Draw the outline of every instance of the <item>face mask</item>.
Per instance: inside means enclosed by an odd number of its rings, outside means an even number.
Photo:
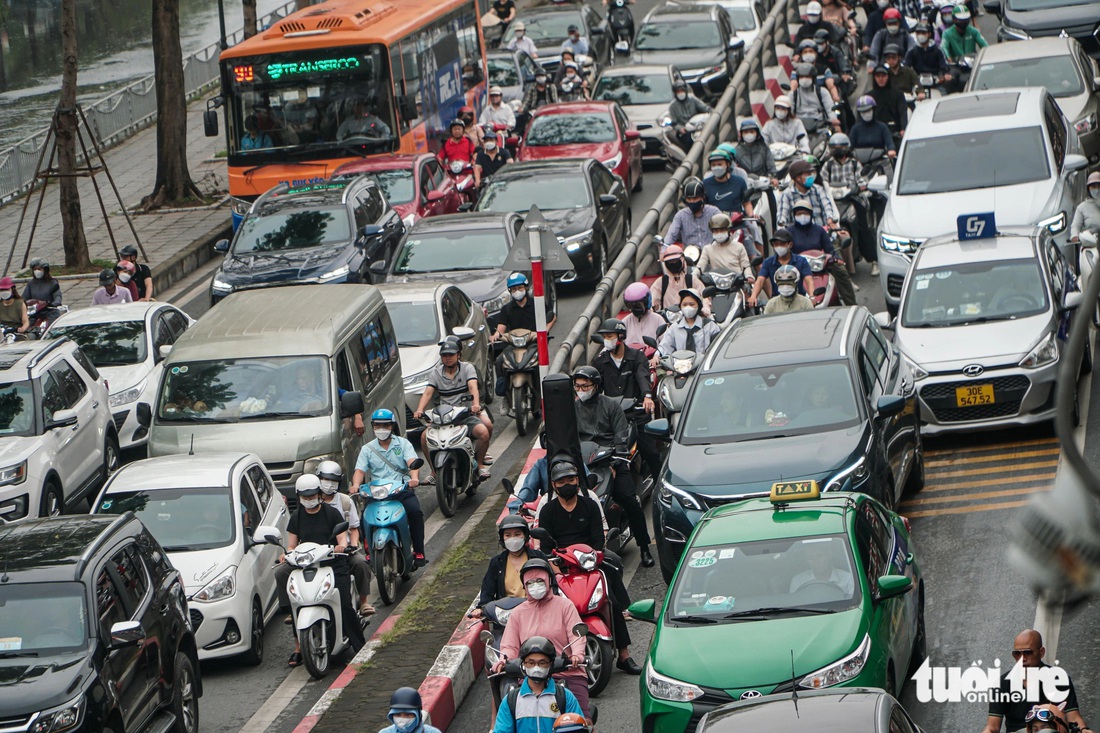
[[[814,184],[816,179],[814,175],[808,175],[802,185],[807,188],[811,188]]]
[[[579,484],[565,484],[562,486],[554,489],[561,497],[570,500],[577,496],[579,492]]]
[[[119,280],[123,283],[128,283],[131,279],[131,275],[125,272],[119,274]]]
[[[12,290],[0,290],[0,299],[5,300],[9,300],[12,296]]]
[[[494,151],[497,147],[497,143],[490,141],[484,141],[484,147],[485,151],[489,152]]]
[[[525,541],[523,537],[511,537],[505,539],[503,544],[509,552],[518,552],[525,546]]]
[[[749,133],[744,133],[742,137],[744,142],[748,144],[754,143],[758,137],[757,133],[753,132]]]
[[[889,0],[877,0],[877,4],[880,9],[885,9],[889,7]]]
[[[714,241],[720,244],[728,243],[730,236],[728,232],[714,232],[713,237]]]
[[[393,721],[396,728],[403,733],[406,733],[414,729],[416,724],[416,715],[393,715]]]
[[[889,33],[893,35],[898,33],[900,29],[900,25],[894,24],[888,24],[886,27]]]
[[[692,319],[696,316],[698,312],[698,308],[694,306],[681,306],[681,312],[686,319]]]
[[[777,257],[782,258],[786,257],[790,253],[790,248],[786,246],[775,246],[773,248],[774,252]]]
[[[576,73],[572,70],[571,69],[566,72],[566,79],[575,80],[577,77]]]
[[[718,166],[712,166],[710,170],[713,176],[717,178],[721,178],[725,176],[727,172],[727,167],[720,165]]]
[[[535,600],[539,600],[543,598],[547,595],[547,585],[545,581],[541,580],[536,580],[530,582],[525,585],[526,591],[528,596]]]
[[[299,505],[306,509],[313,509],[320,505],[321,500],[320,498],[303,498],[299,500]]]
[[[827,43],[818,43],[817,42],[816,47],[819,52],[825,52],[827,47]]]
[[[810,88],[814,80],[811,78],[799,78],[798,81],[800,88],[806,89]]]
[[[1088,192],[1090,197],[1096,200],[1100,200],[1100,187],[1094,187],[1089,187]]]
[[[527,294],[527,290],[525,288],[521,288],[516,290],[510,291],[511,297],[516,301],[520,301],[526,298]]]
[[[676,260],[670,260],[665,262],[665,266],[668,271],[673,274],[679,274],[683,269],[684,264],[682,260]]]
[[[637,318],[641,318],[645,315],[646,309],[644,303],[634,303],[629,306],[630,313]]]
[[[802,56],[802,61],[806,63],[813,64],[816,62],[817,57],[815,53],[804,52]]]
[[[535,78],[537,85],[545,85],[547,78],[545,75],[537,75]]]
[[[595,394],[595,390],[575,390],[575,393],[578,399],[582,402],[586,402],[590,400]]]
[[[702,210],[704,205],[704,201],[695,201],[691,202],[686,202],[688,209],[694,213],[698,213]]]
[[[969,20],[955,20],[954,24],[959,31],[965,30],[969,24]]]
[[[605,349],[609,351],[614,351],[617,347],[618,343],[618,339],[603,339],[603,344]]]
[[[775,117],[780,120],[784,120],[788,118],[789,112],[787,109],[779,108],[774,109]]]
[[[44,276],[44,272],[45,271],[37,269],[33,271],[33,275],[35,279],[42,279]]]
[[[873,120],[874,116],[874,110],[867,110],[865,111],[860,111],[859,114],[862,120],[869,122]]]
[[[797,215],[794,217],[797,224],[804,226],[809,225],[812,217],[809,215]]]
[[[320,485],[322,492],[327,495],[332,495],[336,493],[338,489],[338,482],[327,480],[321,480]]]
[[[392,434],[392,430],[388,429],[381,429],[375,431],[375,435],[377,439],[381,441],[385,441],[389,439]]]
[[[820,20],[820,15],[807,15],[807,22],[812,25],[816,25]]]
[[[677,92],[675,95],[677,100],[678,100],[682,101],[686,99],[687,95],[685,92]]]
[[[781,285],[777,287],[781,296],[788,298],[793,297],[797,288],[793,285]]]
[[[929,38],[928,34],[916,34],[916,39],[919,45],[923,45],[928,42]]]
[[[524,672],[527,677],[540,680],[545,679],[549,676],[549,668],[533,664],[529,666],[524,665]]]

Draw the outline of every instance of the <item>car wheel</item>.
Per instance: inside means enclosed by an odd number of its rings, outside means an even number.
[[[263,663],[264,651],[264,622],[262,610],[258,599],[253,600],[250,624],[250,648],[241,655],[243,663],[249,666],[258,666]]]
[[[173,685],[172,712],[176,718],[173,729],[174,733],[198,733],[199,723],[198,688],[193,664],[190,658],[182,652],[177,652],[174,666]]]
[[[914,464],[910,470],[904,490],[903,494],[915,494],[923,490],[925,483],[925,464],[923,448],[923,440],[919,431],[919,421],[918,419],[917,438],[917,442],[914,448]]]
[[[917,626],[910,662],[910,675],[914,674],[927,657],[927,643],[925,619],[925,599],[923,585],[919,590],[919,594]]]
[[[641,191],[643,187],[643,174],[640,169],[639,172],[631,190],[636,193]]]
[[[597,284],[606,276],[609,264],[608,261],[608,247],[605,239],[601,236],[597,252],[597,257],[598,261],[595,268],[597,273],[593,284]]]
[[[121,463],[119,441],[115,435],[108,433],[104,446],[104,481],[120,468]]]
[[[490,354],[487,360],[487,366],[485,372],[485,377],[483,385],[481,387],[480,393],[483,397],[483,404],[491,404],[496,397],[496,388],[495,361]]]
[[[55,517],[64,514],[64,496],[60,487],[51,479],[47,482],[43,488],[39,512],[39,517]]]

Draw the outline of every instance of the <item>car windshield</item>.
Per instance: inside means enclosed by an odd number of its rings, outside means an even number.
[[[122,514],[130,510],[138,517],[167,552],[188,552],[212,549],[232,544],[235,537],[235,528],[231,493],[227,487],[203,488],[180,488],[111,492],[101,499],[94,512],[101,514]],[[259,526],[260,517],[247,517],[247,507],[242,503],[239,507],[245,527]]]
[[[1056,98],[1072,97],[1081,94],[1084,89],[1083,81],[1071,56],[1063,55],[1056,55],[1047,57],[1012,60],[993,63],[982,62],[975,70],[971,89],[978,91],[1011,87],[1044,87]]]
[[[568,37],[568,26],[575,25],[582,29],[581,18],[578,14],[570,12],[558,12],[522,18],[525,25],[525,35],[537,45],[546,45],[555,41],[559,42]],[[504,45],[515,37],[514,22],[508,28],[502,40]]]
[[[26,656],[44,656],[82,649],[87,646],[88,622],[84,588],[81,583],[73,582],[0,584],[0,658]],[[44,547],[43,552],[48,554],[49,548]]]
[[[21,381],[0,385],[0,436],[29,436],[35,434],[35,419],[34,396],[30,381]]]
[[[390,169],[364,173],[380,186],[387,201],[391,206],[411,202],[414,197],[414,185],[413,174],[410,169]]]
[[[637,34],[636,45],[637,50],[665,51],[689,49],[716,49],[722,46],[717,23],[710,21],[685,22],[681,20],[667,21],[656,23],[649,23],[642,25]]]
[[[1096,0],[1008,0],[1007,5],[1008,8],[1015,11],[1027,11],[1066,7],[1080,5],[1091,5]]]
[[[332,397],[328,379],[328,359],[317,356],[303,357],[270,357],[221,360],[173,364],[166,372],[159,398],[158,417],[164,422],[237,422],[247,420],[280,419],[325,415],[331,412]]]
[[[681,563],[667,619],[673,623],[680,617],[711,617],[733,621],[735,616],[747,620],[759,620],[752,612],[762,608],[761,614],[768,617],[782,614],[782,609],[791,609],[789,613],[837,612],[859,607],[861,592],[848,539],[842,535],[819,536],[756,541],[689,549]]]
[[[516,65],[511,58],[488,58],[487,61],[489,81],[490,86],[512,87],[519,86],[521,83]]]
[[[351,239],[350,218],[344,208],[317,208],[287,211],[246,217],[240,226],[233,247],[234,254],[262,253],[277,252],[346,243]]]
[[[49,330],[49,336],[55,338],[67,336],[79,345],[97,368],[137,364],[144,362],[147,357],[148,347],[146,335],[145,322],[141,320],[69,325],[59,324]]]
[[[396,330],[399,346],[428,346],[436,344],[440,341],[440,335],[437,316],[437,305],[433,302],[395,302],[387,301],[386,305]]]
[[[508,242],[504,230],[469,229],[471,230],[412,232],[396,256],[393,274],[405,274],[490,269],[499,269],[504,262],[509,250]]]
[[[767,367],[724,373],[708,373],[705,379],[699,380],[686,408],[680,440],[685,444],[725,443],[768,439],[845,429],[858,424],[859,414],[847,362],[838,361]]]
[[[586,185],[578,185],[576,178],[572,176],[544,174],[504,179],[498,177],[491,181],[479,200],[476,207],[477,211],[500,212],[528,212],[533,203],[543,210],[579,209],[591,206],[591,199]]]
[[[629,74],[620,74],[601,77],[593,93],[593,99],[616,102],[623,106],[661,104],[670,103],[673,98],[670,78],[667,73],[641,75]]]
[[[902,157],[898,190],[899,195],[931,194],[1019,184],[1044,180],[1050,176],[1046,147],[1040,127],[1026,127],[920,139],[906,141]]]
[[[736,31],[750,31],[756,29],[756,20],[753,12],[750,7],[724,5]]]
[[[910,328],[951,326],[992,321],[1012,320],[1045,313],[1048,308],[1047,294],[1037,262],[1031,259],[961,264],[914,272],[905,295],[902,325]]]
[[[610,116],[606,114],[577,114],[556,114],[539,116],[534,119],[524,141],[524,145],[528,147],[604,143],[616,141],[616,132]]]

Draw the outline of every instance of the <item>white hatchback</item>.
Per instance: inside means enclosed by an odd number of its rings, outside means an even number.
[[[246,664],[259,665],[263,658],[264,627],[277,611],[274,563],[278,560],[279,547],[253,542],[253,531],[261,525],[276,527],[285,534],[289,516],[286,504],[260,459],[254,454],[229,452],[157,457],[128,464],[113,475],[92,505],[92,514],[120,514],[132,510],[161,545],[183,579],[200,660],[240,655]]]
[[[46,332],[45,338],[68,337],[77,343],[101,373],[110,392],[109,403],[121,446],[125,449],[144,445],[148,439],[148,428],[137,423],[137,402],[153,404],[163,368],[164,357],[160,352],[162,346],[171,346],[195,321],[171,304],[159,302],[137,302],[139,303],[95,306],[70,312],[57,319]]]

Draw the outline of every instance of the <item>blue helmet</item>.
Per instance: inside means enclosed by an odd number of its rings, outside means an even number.
[[[386,408],[377,408],[371,415],[371,423],[397,423],[393,411]]]
[[[518,286],[525,286],[529,284],[529,279],[522,273],[518,272],[514,272],[507,278],[507,287],[509,290]]]

